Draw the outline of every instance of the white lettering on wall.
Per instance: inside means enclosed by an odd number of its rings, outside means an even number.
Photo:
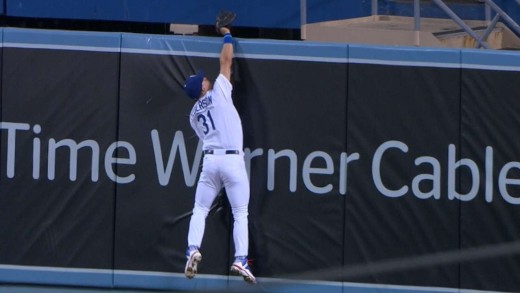
[[[162,155],[162,150],[158,131],[154,129],[151,131],[151,135],[155,160],[158,179],[160,185],[165,186],[169,183],[177,152],[179,152],[185,183],[189,187],[194,186],[197,175],[202,155],[200,141],[191,168],[191,171],[189,166],[184,138],[182,131],[177,131],[173,139],[170,150],[168,160],[166,166],[164,166],[164,161]]]
[[[380,143],[372,156],[370,174],[365,174],[374,182],[375,194],[366,196],[380,195],[391,198],[411,196],[421,200],[440,200],[443,196],[450,200],[471,201],[481,196],[485,202],[492,203],[496,194],[507,203],[520,206],[520,195],[513,192],[520,184],[520,178],[513,176],[520,173],[520,162],[510,161],[501,166],[494,166],[494,147],[486,146],[484,150],[484,166],[480,166],[470,158],[457,158],[457,150],[454,144],[448,144],[445,159],[425,155],[410,159],[410,151],[407,144],[398,140],[391,140]],[[17,156],[32,157],[32,179],[41,180],[41,169],[47,167],[47,180],[56,180],[57,157],[69,159],[64,163],[68,166],[68,180],[73,182],[77,180],[78,172],[90,172],[90,180],[98,183],[100,176],[100,160],[104,159],[103,165],[106,178],[118,184],[130,184],[137,179],[133,168],[138,168],[138,153],[129,141],[115,141],[104,150],[100,149],[99,143],[93,139],[79,141],[69,138],[58,140],[51,138],[44,140],[41,135],[45,130],[38,124],[7,122],[0,122],[0,129],[7,137],[0,150],[7,159],[0,162],[7,178],[16,180]],[[291,149],[278,150],[257,148],[253,150],[245,147],[244,156],[247,173],[250,179],[253,172],[266,172],[266,174],[256,174],[252,180],[265,180],[266,191],[286,189],[290,192],[307,192],[318,195],[336,193],[343,195],[347,194],[348,186],[348,175],[354,172],[361,172],[356,163],[362,160],[360,153],[355,152],[348,154],[342,151],[338,158],[322,150],[316,150],[304,156]],[[158,185],[168,186],[174,176],[182,176],[187,187],[194,187],[199,172],[202,158],[202,145],[199,140],[193,159],[188,157],[183,131],[176,131],[173,137],[161,137],[158,131],[154,129],[150,131],[150,151],[154,158],[153,162],[145,162],[154,164]],[[391,182],[396,179],[389,177],[388,170],[392,170],[391,160],[385,160],[385,156],[414,162],[409,167],[412,173],[416,170],[409,182]],[[28,136],[31,140],[32,153],[26,154],[16,152],[21,140],[26,141]],[[78,166],[78,157],[80,153],[89,158],[86,165]],[[460,190],[458,176],[464,173],[464,190]],[[256,168],[252,170],[252,164],[258,164],[267,168]],[[493,173],[495,167],[500,170],[498,176]],[[45,146],[48,154],[41,154]],[[176,170],[182,170],[182,174],[176,175]],[[275,182],[282,179],[287,182]],[[499,190],[494,190],[495,183]],[[421,173],[417,170],[428,170]],[[442,180],[446,180],[444,186]],[[42,166],[46,162],[47,166]]]

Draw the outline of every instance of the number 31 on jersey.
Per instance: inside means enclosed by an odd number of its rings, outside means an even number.
[[[215,127],[212,116],[211,117],[211,113],[209,110],[205,112],[207,113],[202,113],[197,116],[197,121],[201,123],[200,125],[202,126],[202,130],[205,135],[209,133],[210,130],[215,130]]]

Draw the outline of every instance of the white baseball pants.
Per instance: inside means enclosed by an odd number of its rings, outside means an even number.
[[[219,155],[205,155],[203,161],[203,168],[197,186],[193,211],[190,222],[188,236],[188,245],[200,247],[204,233],[205,227],[205,220],[214,201],[221,188],[225,188],[232,211],[234,220],[233,231],[233,238],[235,246],[235,256],[247,256],[249,243],[248,234],[248,207],[250,195],[249,181],[242,152],[241,154]]]

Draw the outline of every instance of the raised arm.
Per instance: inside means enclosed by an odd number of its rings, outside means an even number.
[[[220,57],[220,73],[226,77],[229,81],[231,78],[231,68],[233,56],[233,46],[231,33],[229,28],[225,27],[220,28],[220,32],[224,37],[224,43],[221,50]]]

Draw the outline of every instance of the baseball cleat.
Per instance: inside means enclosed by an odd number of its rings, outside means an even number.
[[[187,252],[187,261],[185,269],[185,275],[188,279],[192,279],[197,273],[197,267],[200,262],[201,262],[202,258],[201,253],[197,250],[194,250]]]
[[[245,259],[241,261],[239,260],[234,262],[232,265],[230,270],[231,274],[235,275],[242,276],[245,282],[252,284],[256,284],[256,279],[250,270],[246,259]]]

